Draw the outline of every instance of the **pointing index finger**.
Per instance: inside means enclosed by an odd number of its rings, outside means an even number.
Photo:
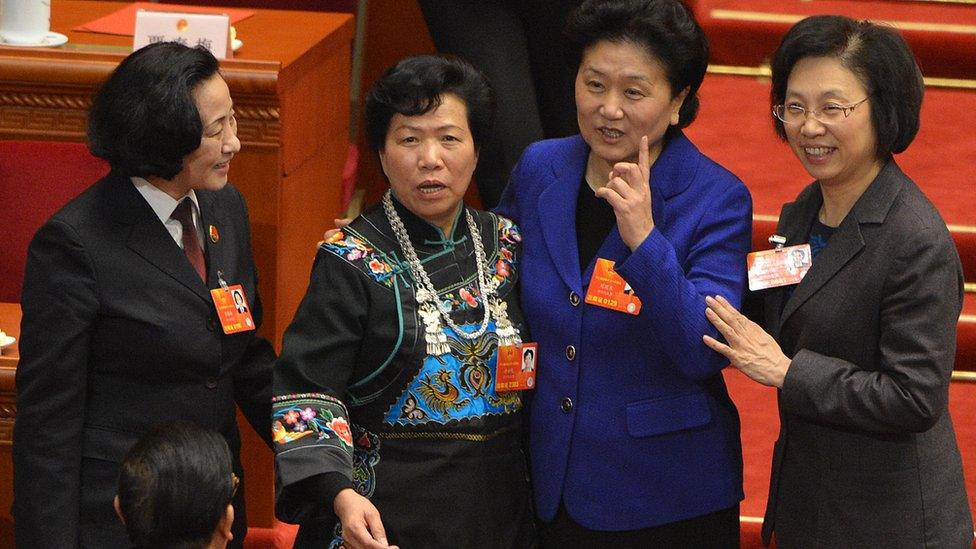
[[[643,174],[648,174],[650,165],[649,154],[649,139],[645,134],[641,139],[640,148],[639,146],[638,166]]]

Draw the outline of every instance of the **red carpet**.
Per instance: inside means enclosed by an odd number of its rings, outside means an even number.
[[[803,17],[819,14],[839,14],[861,19],[890,22],[900,30],[911,46],[925,75],[931,77],[956,78],[976,78],[976,64],[973,60],[973,53],[976,49],[976,10],[973,6],[941,2],[824,0],[693,0],[694,11],[710,40],[712,62],[718,64],[757,66],[763,63],[777,47],[782,37],[793,23]]]

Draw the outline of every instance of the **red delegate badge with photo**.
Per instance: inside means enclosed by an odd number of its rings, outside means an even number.
[[[641,300],[635,295],[633,290],[627,282],[618,274],[614,270],[615,262],[607,259],[597,258],[594,270],[585,297],[585,303],[633,315],[639,314],[641,307]]]
[[[535,385],[536,368],[538,356],[538,343],[524,343],[520,345],[508,345],[499,347],[498,352],[495,388],[497,392],[516,391],[533,389]]]
[[[232,334],[256,329],[242,285],[228,286],[212,289],[211,292],[221,325],[225,334]]]
[[[770,288],[798,284],[803,278],[812,265],[812,258],[809,243],[749,253],[747,257],[749,291],[755,291]]]

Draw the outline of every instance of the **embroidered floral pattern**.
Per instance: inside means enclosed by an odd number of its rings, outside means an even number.
[[[352,447],[352,436],[346,416],[347,412],[342,402],[328,395],[313,393],[281,396],[273,399],[272,432],[274,443],[281,445],[288,444],[308,437],[313,441],[321,441],[331,439],[341,442],[340,446]]]
[[[518,229],[509,219],[498,217],[498,237],[500,245],[497,259],[490,269],[492,280],[500,287],[514,271],[516,261],[514,251],[522,239]],[[449,292],[441,295],[443,306],[455,311],[460,311],[478,308],[482,306],[482,298],[475,283],[469,286],[461,288],[455,292]]]
[[[373,495],[376,485],[375,466],[380,462],[380,440],[378,436],[354,424],[352,427],[355,437],[352,478],[353,486],[360,495],[368,498]]]
[[[353,445],[352,436],[348,423],[344,418],[336,417],[326,426],[331,429],[342,442],[349,446]]]
[[[363,240],[340,230],[321,244],[323,248],[345,259],[351,263],[362,262],[365,267],[364,271],[375,280],[389,287],[393,286],[394,269],[385,259],[384,255],[377,252]]]
[[[497,282],[499,286],[510,276],[515,267],[515,259],[513,251],[522,240],[519,230],[515,224],[508,218],[498,217],[498,234],[500,246],[497,260],[494,267],[493,279]]]

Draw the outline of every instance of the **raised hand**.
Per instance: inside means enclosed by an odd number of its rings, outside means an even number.
[[[730,360],[731,364],[752,379],[764,385],[781,388],[791,361],[782,351],[778,343],[758,325],[747,318],[734,308],[723,296],[705,297],[707,308],[705,312],[706,316],[726,340],[727,345],[707,335],[703,335],[704,343]]]
[[[632,252],[643,242],[654,228],[654,223],[651,212],[652,200],[649,182],[650,171],[649,144],[648,137],[643,135],[638,152],[638,163],[619,162],[614,165],[609,175],[608,183],[595,191],[596,196],[608,201],[614,210],[620,235],[625,244]]]

